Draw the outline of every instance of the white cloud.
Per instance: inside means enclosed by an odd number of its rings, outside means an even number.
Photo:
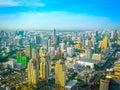
[[[18,3],[13,0],[0,0],[0,6],[18,6]]]
[[[27,13],[21,13],[5,15],[0,15],[0,27],[3,28],[1,27],[8,28],[18,28],[33,29],[33,28],[36,29],[51,29],[55,28],[62,29],[73,29],[90,28],[95,28],[108,27],[112,26],[112,23],[109,18],[98,16],[92,16],[84,14],[75,14],[64,12],[42,12],[44,13],[36,12],[31,12]]]
[[[32,6],[36,7],[34,6],[39,7],[44,7],[45,5],[46,4],[37,0],[0,0],[0,6]]]
[[[22,6],[31,6],[44,7],[45,5],[46,4],[38,0],[18,0],[20,1],[17,0],[18,3]]]

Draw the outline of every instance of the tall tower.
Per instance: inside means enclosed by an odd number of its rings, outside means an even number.
[[[56,47],[56,43],[57,45],[56,38],[56,29],[54,29],[53,36],[53,42],[55,49]]]
[[[46,53],[42,53],[41,57],[40,70],[40,78],[43,80],[47,80],[49,75],[49,62],[48,62]]]
[[[105,36],[103,40],[103,51],[107,51],[106,50],[108,46],[108,36]]]
[[[32,55],[32,48],[31,43],[27,45],[26,44],[26,49],[25,53],[26,51],[26,56],[30,57],[31,59]]]
[[[28,84],[29,84],[32,85],[30,84],[34,85],[38,83],[39,73],[38,63],[35,61],[37,60],[31,59],[28,64],[27,68],[28,78]]]
[[[54,29],[54,31],[53,36],[56,37],[56,29]]]
[[[65,67],[65,63],[61,60],[60,60],[56,62],[55,69],[55,83],[60,85],[60,86],[64,87],[66,82],[66,73],[65,69],[66,71]]]
[[[37,57],[37,52],[35,48],[32,48],[32,59],[36,59]]]
[[[94,47],[94,53],[98,53],[98,48],[99,36],[98,31],[95,32],[95,36]]]

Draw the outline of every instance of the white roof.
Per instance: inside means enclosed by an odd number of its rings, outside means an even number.
[[[75,80],[70,80],[70,81],[66,83],[65,87],[67,88],[71,88],[76,85],[77,81]]]

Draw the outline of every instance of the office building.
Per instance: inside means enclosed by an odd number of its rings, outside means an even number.
[[[26,56],[31,57],[32,57],[32,49],[31,44],[27,44],[29,45],[26,45],[26,49],[25,52]]]
[[[31,59],[28,64],[27,68],[28,80],[28,84],[32,85],[36,85],[38,82],[39,74],[39,70],[38,63],[35,61],[37,60]]]
[[[38,57],[37,52],[35,48],[32,48],[32,59],[36,59]]]
[[[67,53],[69,57],[70,55],[70,57],[74,56],[75,52],[74,47],[67,47]]]
[[[65,50],[65,43],[63,42],[61,43],[60,44],[60,49],[61,51]]]
[[[49,75],[49,69],[50,71],[49,66],[49,62],[47,58],[47,56],[45,52],[42,52],[41,56],[40,69],[40,78],[43,80],[47,80]]]
[[[118,78],[119,80],[120,78],[120,59],[115,63],[114,68],[114,77]]]
[[[108,46],[108,36],[105,36],[103,40],[103,46],[102,51],[106,51],[106,50]]]
[[[87,58],[92,58],[92,51],[90,47],[86,47],[85,51],[86,57]]]
[[[57,84],[63,87],[65,86],[66,82],[66,72],[65,63],[61,60],[60,60],[56,62],[55,69],[55,84]]]

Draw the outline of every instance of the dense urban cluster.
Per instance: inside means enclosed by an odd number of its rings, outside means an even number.
[[[118,30],[107,30],[79,31],[73,30],[67,31],[58,30],[54,29],[53,31],[49,30],[37,31],[39,30],[33,31],[22,31],[24,30],[16,31],[5,31],[1,30],[0,33],[0,90],[120,90],[120,31]]]

